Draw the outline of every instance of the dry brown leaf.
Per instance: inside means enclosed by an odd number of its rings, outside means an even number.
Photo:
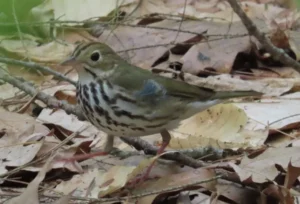
[[[76,99],[76,87],[73,85],[67,84],[69,85],[59,85],[44,89],[43,92],[49,95],[54,96],[55,96],[56,99],[61,100],[67,101],[68,103],[73,104],[77,104]]]
[[[106,16],[111,12],[116,9],[118,5],[125,5],[137,1],[135,0],[127,0],[123,1],[113,0],[108,1],[104,0],[78,0],[75,5],[73,0],[50,0],[52,1],[48,1],[44,2],[44,6],[46,7],[47,5],[52,9],[54,14],[53,18],[55,19],[59,19],[62,21],[75,21],[82,22],[86,20],[95,20],[100,17]]]
[[[192,201],[191,200],[191,204],[216,204],[214,203],[220,204],[224,204],[228,202],[223,202],[222,200],[218,200],[216,201],[212,200],[211,196],[209,196],[204,193],[203,193],[196,191],[189,191],[190,193],[190,195],[196,195]]]
[[[97,187],[92,190],[92,192],[98,191],[99,193],[98,197],[102,197],[111,193],[115,192],[123,187],[129,181],[135,178],[140,175],[142,175],[147,168],[148,167],[160,157],[163,155],[168,153],[167,151],[166,153],[147,159],[142,160],[136,167],[128,166],[115,166],[110,169],[103,177],[105,180],[101,180],[101,181],[97,179],[95,180],[96,184]]]
[[[201,10],[201,8],[203,3],[202,2],[197,4],[198,8],[194,7],[193,9],[189,9],[187,15],[189,15],[195,17],[199,19],[209,19],[215,22],[221,22],[225,23],[230,22],[236,22],[240,21],[240,19],[237,14],[234,13],[232,9],[229,5],[225,3],[221,4],[215,4],[218,8],[208,10],[207,12],[199,12],[199,6]],[[255,2],[245,1],[244,2],[240,2],[240,4],[245,13],[246,13],[248,17],[253,18],[262,19],[267,22],[270,23],[278,14],[284,10],[285,9],[275,6],[270,6],[266,7],[265,4],[260,4]],[[213,5],[214,1],[212,1]]]
[[[272,19],[271,26],[275,29],[280,28],[278,29],[285,30],[294,30],[294,29],[297,25],[298,19],[299,21],[300,13],[295,9],[291,10],[289,9],[285,9],[280,12]]]
[[[96,168],[94,168],[88,170],[82,174],[73,176],[71,180],[66,181],[62,181],[61,183],[56,186],[55,191],[65,194],[65,195],[72,193],[73,196],[86,196],[90,197],[97,198],[97,194],[87,195],[86,194],[87,189],[88,189],[92,182],[94,182],[95,178],[100,177],[99,179],[104,176],[104,171]]]
[[[19,93],[19,89],[7,83],[6,83],[0,86],[0,100],[4,100],[6,99],[13,98],[18,91]],[[0,103],[1,105],[1,101]]]
[[[53,203],[51,204],[69,204],[70,203],[70,199],[71,195],[70,194],[68,195],[62,196],[61,198],[57,200]]]
[[[114,35],[111,35],[111,31],[104,31],[102,35],[99,38],[100,41],[105,43],[112,47],[116,51],[129,50],[125,52],[119,53],[124,59],[135,65],[145,68],[150,68],[154,62],[166,53],[171,48],[175,46],[172,43],[184,42],[195,37],[195,35],[188,32],[195,32],[200,34],[206,32],[207,36],[209,37],[208,42],[202,40],[204,44],[209,44],[211,40],[224,39],[223,35],[247,35],[247,31],[241,22],[233,23],[227,23],[227,24],[204,21],[184,21],[181,26],[181,31],[177,37],[180,21],[170,20],[164,20],[159,22],[153,23],[146,28],[122,26],[118,26],[114,31]],[[260,20],[255,20],[255,22],[262,31],[266,31],[266,24]],[[144,48],[142,49],[133,49],[135,48]],[[162,68],[158,64],[157,67]],[[200,40],[204,38],[199,38]]]
[[[100,170],[96,168],[89,170],[83,174],[78,175],[74,176],[71,180],[62,182],[56,186],[55,190],[62,193],[67,194],[74,191],[73,196],[86,196],[92,198],[98,198],[99,195],[103,196],[116,191],[123,187],[127,181],[127,176],[132,172],[135,167],[126,166],[114,166],[107,172]],[[88,187],[90,189],[90,194],[86,195]]]
[[[75,45],[71,44],[65,44],[59,43],[55,41],[45,44],[38,46],[38,43],[37,43],[30,39],[31,40],[24,39],[23,41],[10,39],[1,39],[0,37],[1,40],[0,47],[4,49],[6,51],[14,54],[18,56],[18,57],[27,58],[27,57],[34,61],[43,62],[53,62],[55,63],[60,62],[66,58],[73,50]]]
[[[7,172],[6,166],[16,167],[25,164],[33,159],[36,155],[42,146],[44,141],[40,140],[50,131],[46,127],[36,122],[34,118],[24,114],[19,114],[0,110],[0,128],[2,136],[0,140],[0,162],[0,174]]]
[[[240,165],[231,164],[235,171],[240,177],[241,181],[246,181],[244,180],[250,179],[254,182],[258,183],[262,183],[268,181],[273,181],[280,172],[278,170],[275,165],[280,165],[283,169],[287,170],[289,162],[295,167],[299,167],[300,165],[299,153],[300,149],[299,147],[283,147],[281,148],[269,148],[261,154],[254,158],[250,159],[246,156],[242,159]]]
[[[52,109],[43,109],[43,110],[40,114],[37,119],[37,121],[44,123],[49,123],[54,124],[72,132],[76,132],[81,127],[87,127],[85,130],[80,133],[81,136],[90,137],[94,138],[92,139],[97,139],[98,137],[103,138],[105,138],[105,133],[100,131],[89,123],[90,122],[84,121],[79,121],[76,116],[67,114],[62,110],[58,110],[54,112],[53,111]]]
[[[61,183],[57,186],[55,190],[62,193],[67,194],[74,190],[74,195],[79,196],[85,195],[91,198],[96,198],[105,196],[115,192],[119,190],[130,180],[143,173],[147,167],[160,157],[161,155],[148,159],[144,159],[136,166],[118,166],[118,165],[111,167],[108,171],[98,170],[98,168],[90,169],[86,172],[80,175],[76,175],[69,181],[65,181]],[[90,194],[86,195],[88,187]],[[92,186],[92,182],[94,183]]]
[[[13,198],[7,202],[5,203],[8,204],[18,204],[22,203],[27,204],[39,204],[39,200],[38,191],[39,185],[44,179],[46,174],[50,168],[52,160],[53,160],[54,156],[51,156],[47,161],[41,170],[32,182],[30,182],[25,191],[19,196]]]
[[[127,14],[131,13],[131,18],[133,17],[137,18],[138,17],[145,16],[153,13],[168,14],[174,13],[171,8],[166,6],[164,2],[165,1],[148,0],[147,1],[143,1],[139,2],[140,1],[133,1],[135,2],[124,6],[121,6],[120,9],[121,11],[125,11]],[[131,12],[134,11],[133,13]]]
[[[248,117],[255,120],[260,122],[260,124],[255,122],[252,124],[248,124],[253,130],[257,130],[264,129],[268,125],[270,129],[290,129],[296,126],[300,121],[300,116],[296,114],[300,114],[300,111],[298,111],[299,104],[300,92],[295,92],[297,93],[290,94],[280,97],[272,99],[263,99],[258,103],[237,103],[236,105],[241,108],[244,109]]]
[[[293,185],[300,175],[300,167],[296,167],[294,166],[290,163],[289,162],[287,169],[287,173],[285,177],[284,186],[285,188],[290,189],[291,189]]]
[[[198,168],[200,169],[195,169],[190,171],[182,172],[184,173],[174,174],[168,175],[164,177],[154,181],[148,181],[140,185],[132,191],[131,190],[132,195],[137,195],[142,194],[145,192],[162,191],[165,189],[169,189],[173,187],[182,187],[189,184],[194,183],[198,181],[200,182],[201,181],[212,178],[216,176],[214,171],[207,169],[202,169]],[[214,191],[215,187],[217,183],[216,181],[212,181],[205,183],[199,185],[207,190]]]
[[[254,200],[255,200],[259,199],[260,193],[254,190],[255,189],[246,188],[242,188],[239,186],[227,181],[218,181],[218,183],[216,187],[218,196],[223,196],[235,202],[235,203],[252,204]]]
[[[224,74],[216,76],[210,76],[206,78],[202,78],[186,73],[184,76],[185,82],[203,87],[211,88],[217,91],[234,91],[241,90],[243,91],[252,90],[263,93],[267,96],[279,96],[284,93],[289,91],[294,87],[300,86],[299,79],[295,78],[295,79],[268,78],[257,80],[243,80],[237,77],[233,77],[229,75]],[[167,76],[171,77],[168,74]]]
[[[262,193],[268,196],[271,196],[277,199],[277,200],[281,202],[279,203],[294,204],[295,198],[296,197],[292,197],[294,196],[292,193],[292,188],[291,190],[279,185],[274,184],[270,184],[267,188],[262,191]],[[297,195],[298,194],[299,196],[299,193],[295,194]],[[294,189],[293,191],[295,192]]]
[[[182,67],[182,71],[190,73],[196,75],[201,71],[205,70],[205,68],[212,68],[219,73],[230,73],[233,64],[237,54],[240,52],[246,52],[250,51],[251,45],[250,38],[248,36],[244,37],[231,39],[224,39],[205,43],[205,42],[193,46],[182,58],[183,65]]]

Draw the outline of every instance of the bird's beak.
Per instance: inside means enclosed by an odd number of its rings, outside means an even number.
[[[77,63],[77,62],[73,56],[70,57],[64,61],[60,63],[60,65],[65,66],[70,66],[78,64]]]

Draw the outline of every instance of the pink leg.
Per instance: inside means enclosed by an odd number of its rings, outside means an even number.
[[[155,164],[155,162],[154,162],[147,168],[146,172],[143,175],[139,176],[128,182],[129,186],[132,186],[143,182],[148,178],[151,171]],[[164,129],[164,130],[161,131],[161,134],[163,141],[161,146],[157,152],[157,155],[159,155],[163,153],[165,149],[168,145],[171,139],[171,137],[168,131]]]
[[[70,158],[62,158],[61,160],[68,162],[73,162],[83,160],[89,159],[98,156],[104,156],[109,154],[113,148],[114,138],[114,136],[110,135],[108,135],[106,139],[105,148],[104,146],[104,151],[101,152],[101,151],[93,153],[83,154],[77,155]]]

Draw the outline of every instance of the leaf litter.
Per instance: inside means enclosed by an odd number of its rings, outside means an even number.
[[[297,189],[299,174],[298,154],[299,150],[298,134],[299,130],[299,74],[290,67],[285,67],[272,58],[254,38],[248,36],[247,31],[227,2],[217,1],[141,1],[112,1],[99,9],[93,0],[84,2],[56,1],[47,1],[32,9],[33,18],[47,20],[56,19],[62,23],[38,28],[46,35],[62,38],[41,43],[41,39],[34,31],[21,35],[23,40],[10,36],[1,36],[0,46],[6,55],[18,59],[30,58],[33,62],[51,64],[54,69],[64,74],[68,71],[60,68],[57,64],[74,50],[74,44],[61,41],[74,42],[74,33],[86,33],[75,39],[84,40],[89,34],[84,29],[98,35],[89,37],[107,43],[124,58],[133,64],[160,74],[196,85],[221,90],[254,90],[266,94],[261,100],[233,100],[231,104],[219,105],[186,120],[175,130],[171,132],[172,138],[168,150],[176,150],[202,148],[209,146],[224,150],[230,150],[235,154],[224,156],[224,162],[216,160],[205,160],[211,166],[194,169],[155,157],[148,157],[117,139],[115,147],[124,152],[135,153],[126,158],[110,155],[78,162],[74,166],[55,157],[49,166],[43,162],[24,167],[18,174],[27,176],[29,172],[39,172],[19,197],[15,197],[10,203],[18,203],[20,199],[28,203],[40,203],[38,196],[38,188],[48,184],[53,190],[44,190],[51,195],[66,195],[56,203],[67,203],[78,198],[106,199],[110,197],[116,202],[120,199],[126,203],[133,201],[140,203],[163,203],[166,199],[194,203],[200,202],[251,203],[262,198],[262,194],[289,203],[298,196]],[[40,109],[34,116],[32,109],[27,109],[25,114],[17,114],[12,112],[21,106],[12,107],[12,102],[21,100],[17,89],[5,84],[0,86],[0,103],[3,107],[0,112],[0,149],[1,153],[0,174],[5,175],[13,168],[21,167],[48,153],[80,128],[86,128],[57,150],[59,157],[69,157],[73,155],[101,150],[106,134],[98,130],[90,124],[60,110],[46,109],[44,104],[36,100],[33,110]],[[275,4],[266,4],[243,0],[242,7],[262,32],[269,33],[274,44],[287,51],[295,59],[299,59],[299,49],[297,23],[300,14]],[[56,80],[52,75],[45,77],[8,65],[8,71],[28,79],[26,75],[46,93],[71,104],[75,104],[75,86]],[[158,162],[150,179],[128,190],[125,184],[130,178],[142,173],[154,160]],[[201,182],[218,176],[218,168],[236,173],[237,180],[216,179],[202,183]],[[161,143],[156,134],[142,138],[154,145]],[[41,182],[47,173],[46,178],[58,172],[58,180]],[[249,189],[238,186],[239,183],[256,187]],[[77,81],[77,75],[72,72],[69,76]],[[68,178],[62,181],[63,173],[68,174]],[[0,184],[6,187],[5,177]],[[3,189],[0,195],[9,192]],[[230,202],[225,201],[222,196],[227,198]]]

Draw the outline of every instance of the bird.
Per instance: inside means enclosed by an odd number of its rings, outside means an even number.
[[[114,137],[141,137],[157,133],[161,134],[163,142],[157,153],[160,154],[165,150],[171,139],[169,131],[177,127],[181,121],[231,98],[251,96],[261,96],[261,93],[254,91],[215,91],[212,89],[189,84],[185,82],[161,76],[131,64],[121,57],[110,47],[104,43],[96,42],[83,42],[77,46],[73,52],[61,65],[74,67],[78,73],[78,79],[76,87],[76,94],[77,102],[87,120],[100,130],[107,133],[107,137],[103,153],[108,153],[113,149]]]

